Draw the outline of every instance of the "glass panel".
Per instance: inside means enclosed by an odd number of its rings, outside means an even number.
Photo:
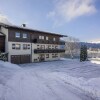
[[[15,45],[16,49],[20,49],[20,44],[17,44]]]
[[[15,36],[16,38],[20,38],[20,33],[18,32],[14,33],[17,35]]]
[[[25,32],[23,35],[23,38],[27,38],[27,34]]]
[[[12,44],[12,49],[15,49],[15,44]]]

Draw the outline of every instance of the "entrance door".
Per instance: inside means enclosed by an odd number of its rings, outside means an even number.
[[[0,34],[0,50],[1,52],[5,52],[5,36],[1,36]]]

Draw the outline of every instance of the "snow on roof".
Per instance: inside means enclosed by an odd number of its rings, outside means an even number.
[[[0,23],[0,25],[5,27],[8,28],[14,28],[21,29],[25,30],[32,31],[40,32],[49,34],[56,35],[63,37],[67,37],[67,35],[63,35],[55,33],[43,31],[38,30],[26,27],[19,26],[15,25],[9,24]]]

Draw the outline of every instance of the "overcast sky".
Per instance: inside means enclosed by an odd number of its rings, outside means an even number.
[[[66,35],[72,36],[78,38],[82,41],[88,41],[98,39],[100,39],[100,0],[0,0],[0,21],[6,23],[12,23],[16,25],[21,25],[22,23],[26,23],[28,28],[29,27],[36,29],[47,31],[54,32]]]

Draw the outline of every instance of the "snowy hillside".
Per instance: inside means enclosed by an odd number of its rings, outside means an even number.
[[[11,64],[7,62],[5,63],[1,61],[0,62],[0,100],[100,100],[100,65],[95,63],[98,63],[96,62],[80,62],[76,60],[73,60],[63,59],[60,61],[46,62],[40,63],[24,64],[19,66],[17,65]]]

